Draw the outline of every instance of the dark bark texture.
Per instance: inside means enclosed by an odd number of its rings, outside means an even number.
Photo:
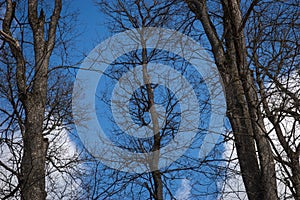
[[[274,199],[278,199],[276,181],[274,160],[271,147],[265,133],[262,116],[259,107],[259,102],[252,73],[247,62],[247,53],[243,29],[244,23],[242,17],[240,6],[240,2],[236,0],[226,0],[222,1],[224,34],[223,36],[224,42],[219,38],[215,27],[209,15],[206,1],[186,0],[189,7],[194,13],[199,21],[201,22],[205,32],[211,45],[216,63],[224,83],[228,110],[227,115],[229,118],[233,131],[238,157],[243,179],[248,197],[251,200],[264,199],[269,200]]]
[[[32,81],[28,83],[26,71],[27,64],[23,55],[23,50],[19,44],[18,40],[14,37],[10,30],[12,22],[14,18],[16,3],[10,0],[6,0],[6,11],[3,23],[3,31],[1,31],[1,36],[9,45],[12,53],[16,61],[16,81],[18,88],[19,97],[25,110],[25,115],[24,132],[22,133],[23,143],[23,153],[21,165],[21,174],[19,177],[19,181],[21,192],[21,198],[25,200],[39,200],[46,199],[45,182],[45,168],[48,140],[43,135],[43,125],[45,114],[45,110],[47,94],[48,70],[49,60],[55,44],[56,30],[62,6],[62,0],[56,0],[54,4],[54,8],[48,25],[46,25],[46,17],[43,9],[38,10],[38,0],[28,0],[28,19],[33,38],[34,52],[34,76]]]

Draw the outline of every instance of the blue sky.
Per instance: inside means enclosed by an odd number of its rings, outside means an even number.
[[[105,18],[94,4],[93,0],[75,0],[70,3],[71,9],[79,12],[77,26],[73,28],[80,33],[76,40],[75,46],[78,48],[76,52],[69,52],[75,56],[79,56],[80,52],[83,53],[81,56],[86,55],[97,45],[102,41],[107,38],[111,35],[107,29],[105,25]],[[192,179],[191,172],[183,172],[175,175],[179,180],[173,181],[172,182],[175,186],[172,187],[173,191],[176,196],[187,196],[191,193],[200,193],[204,194],[209,191],[213,193],[216,189],[215,181],[208,177],[203,176],[201,177],[194,175]],[[188,184],[198,183],[199,182],[207,184],[200,188],[197,188],[197,190]],[[198,149],[191,149],[187,154],[191,155],[192,152],[194,156],[199,154],[193,152],[191,151]],[[215,194],[210,197],[204,197],[201,199],[215,199]],[[211,169],[206,169],[203,166],[202,170],[211,171]],[[103,183],[103,177],[99,177],[99,181],[100,179]],[[79,60],[75,60],[75,62]]]
[[[71,4],[72,9],[77,10],[78,10],[79,14],[78,19],[78,23],[81,24],[80,28],[78,31],[82,32],[81,33],[78,39],[79,39],[80,43],[80,47],[84,49],[87,53],[93,49],[98,43],[108,37],[109,33],[105,26],[105,22],[104,17],[99,10],[95,5],[93,0],[74,0]]]
[[[87,54],[102,41],[107,38],[111,35],[107,29],[105,25],[105,18],[94,4],[93,0],[88,0],[84,1],[80,0],[74,0],[71,5],[72,9],[77,10],[79,13],[78,20],[78,24],[80,24],[78,31],[82,33],[80,35],[77,39],[79,43],[75,45],[79,47],[78,51]],[[208,191],[212,192],[216,190],[216,185],[214,185],[215,180],[211,180],[210,178],[202,176],[204,177],[197,177],[202,180],[200,181],[208,185],[202,187],[197,189],[199,193],[204,193]],[[188,174],[182,174],[180,178],[183,178],[182,181],[187,180],[186,183],[198,182],[196,177],[192,180],[185,179]],[[182,182],[180,181],[175,183],[179,188]],[[205,166],[202,170],[210,171],[210,169],[205,169]],[[203,199],[207,199],[209,197],[203,197]],[[213,199],[216,197],[211,197],[208,199]],[[187,190],[194,190],[191,188]]]

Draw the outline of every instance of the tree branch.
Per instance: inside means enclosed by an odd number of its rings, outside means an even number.
[[[225,53],[221,42],[219,38],[218,37],[216,29],[211,20],[208,13],[206,4],[206,0],[201,1],[195,0],[185,0],[188,6],[196,16],[202,24],[202,25],[210,43],[211,43],[213,52],[215,56],[215,60],[218,67],[222,66],[224,64],[225,60]],[[224,68],[220,70],[224,71]]]
[[[17,80],[17,84],[19,92],[21,95],[26,93],[26,86],[25,65],[25,60],[20,46],[18,40],[14,39],[10,30],[11,24],[14,17],[14,15],[16,4],[10,0],[6,0],[6,11],[2,26],[3,30],[0,30],[0,34],[1,36],[9,45],[13,55],[17,62],[17,68],[16,72]]]

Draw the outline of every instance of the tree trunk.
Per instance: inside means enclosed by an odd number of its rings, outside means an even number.
[[[295,194],[294,196],[296,200],[300,200],[300,170],[299,161],[300,163],[299,158],[299,153],[295,153],[291,161],[292,165],[292,172],[293,176],[292,177],[292,182],[295,189]]]
[[[155,108],[154,96],[154,92],[152,87],[151,84],[151,78],[149,75],[147,67],[148,63],[147,54],[147,48],[143,33],[141,33],[141,41],[143,49],[142,50],[142,61],[143,79],[147,89],[148,101],[149,110],[153,127],[153,129],[154,141],[152,150],[153,154],[152,160],[149,162],[151,172],[153,177],[154,185],[154,196],[155,200],[163,200],[163,185],[161,175],[161,173],[158,168],[159,164],[160,153],[161,143],[161,138],[159,125],[158,118],[158,114]]]
[[[23,137],[24,152],[23,153],[22,163],[21,164],[22,168],[21,191],[22,199],[27,200],[35,200],[46,199],[45,182],[45,165],[48,142],[42,135],[42,131],[44,116],[44,105],[39,102],[39,98],[35,97],[36,100],[32,100],[31,99],[32,103],[28,103],[29,108],[26,109],[25,133]]]
[[[15,13],[16,3],[11,0],[7,0],[5,15],[2,26],[4,30],[0,34],[9,45],[12,53],[16,61],[16,81],[20,100],[25,109],[25,123],[19,125],[24,127],[24,132],[22,133],[23,143],[23,155],[21,165],[21,174],[19,178],[19,183],[21,190],[21,198],[24,200],[41,200],[46,199],[45,180],[45,172],[46,158],[48,143],[47,139],[43,137],[43,124],[44,120],[47,94],[48,71],[49,61],[55,42],[56,30],[62,6],[62,0],[56,0],[49,24],[46,27],[45,22],[46,18],[42,8],[38,13],[38,0],[28,0],[28,19],[33,37],[34,53],[34,75],[33,80],[29,83],[27,76],[28,71],[26,71],[27,64],[24,57],[22,48],[17,39],[14,38],[10,30]]]
[[[253,77],[250,70],[246,59],[247,53],[243,31],[242,22],[242,17],[240,9],[239,1],[235,0],[226,0],[222,1],[222,6],[224,14],[223,19],[225,45],[219,38],[216,30],[208,14],[206,5],[206,1],[186,0],[189,7],[201,22],[212,47],[215,60],[225,86],[226,99],[227,103],[227,114],[230,120],[235,139],[236,147],[243,180],[249,200],[256,200],[261,199],[272,200],[278,199],[275,172],[274,160],[269,142],[265,136],[264,126],[261,115],[259,102]],[[258,156],[255,152],[258,151]]]

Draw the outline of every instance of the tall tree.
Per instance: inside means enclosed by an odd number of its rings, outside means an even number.
[[[33,54],[26,52],[24,48],[24,41],[13,34],[15,20],[17,20],[16,11],[19,2],[15,2],[8,0],[6,2],[5,15],[2,24],[2,30],[0,30],[0,35],[4,42],[2,45],[8,44],[10,51],[15,62],[10,65],[16,65],[15,72],[15,83],[17,86],[18,97],[13,96],[12,98],[17,98],[23,109],[24,107],[24,113],[20,113],[15,109],[22,138],[23,150],[22,160],[20,164],[21,170],[17,177],[19,183],[17,189],[20,188],[21,192],[21,198],[25,200],[46,199],[45,182],[45,171],[46,157],[49,144],[48,139],[44,137],[44,122],[46,110],[48,89],[49,63],[56,41],[57,28],[62,8],[62,0],[57,0],[52,4],[53,9],[50,13],[50,17],[45,16],[49,13],[43,10],[41,2],[34,0],[29,0],[26,7],[27,11],[25,16],[29,20],[23,26],[29,24],[29,32],[31,35],[33,47]],[[26,55],[33,55],[33,62],[30,64],[31,59]],[[15,101],[11,98],[11,102]]]
[[[211,47],[218,68],[224,82],[227,99],[228,114],[233,131],[236,148],[244,184],[249,199],[278,199],[277,179],[282,171],[275,173],[275,157],[281,164],[285,159],[278,152],[278,148],[270,137],[270,130],[265,122],[265,116],[270,120],[277,136],[274,140],[279,141],[290,160],[287,164],[293,175],[286,177],[287,181],[293,183],[292,189],[294,198],[299,199],[298,184],[299,156],[299,143],[295,147],[295,140],[287,139],[294,136],[298,138],[297,133],[284,131],[279,125],[285,117],[277,115],[285,110],[293,110],[294,123],[296,127],[299,110],[295,109],[293,104],[299,100],[299,90],[294,88],[293,84],[285,82],[291,88],[283,87],[283,83],[274,77],[285,77],[293,82],[299,79],[295,67],[299,62],[299,47],[298,43],[299,31],[299,1],[284,2],[254,1],[249,2],[230,0],[224,0],[216,2],[193,0],[186,0],[187,5],[201,23]],[[293,103],[284,103],[287,108],[282,107],[276,111],[272,105],[267,102],[277,99],[276,94],[265,88],[270,88],[270,81],[286,95],[288,99],[283,99],[282,103],[292,101]],[[282,34],[276,31],[277,29],[281,30]],[[287,168],[283,167],[287,173]]]
[[[214,158],[220,154],[211,155],[206,158],[198,159],[199,142],[205,133],[205,128],[200,125],[196,128],[198,133],[195,140],[200,139],[191,148],[192,150],[169,166],[159,168],[159,163],[162,164],[166,158],[160,151],[165,146],[178,134],[183,134],[194,128],[191,119],[200,118],[200,120],[207,121],[209,110],[209,103],[207,92],[200,74],[195,69],[191,69],[189,63],[179,56],[159,49],[149,49],[148,45],[151,40],[152,33],[143,28],[154,27],[162,27],[174,24],[182,20],[175,15],[182,7],[175,5],[176,1],[161,2],[155,1],[131,1],[125,2],[100,0],[97,5],[109,17],[111,32],[116,33],[135,28],[139,30],[135,39],[141,42],[141,48],[125,54],[112,62],[106,70],[97,94],[100,106],[99,116],[109,116],[105,118],[100,117],[99,121],[114,128],[107,128],[107,133],[116,145],[126,151],[138,153],[144,153],[159,152],[150,159],[143,162],[149,171],[141,174],[127,173],[101,167],[101,163],[96,163],[95,179],[86,184],[86,188],[90,191],[91,198],[101,198],[119,196],[128,196],[139,199],[152,199],[159,200],[171,198],[176,198],[176,192],[181,180],[191,179],[189,183],[193,188],[197,188],[189,194],[191,198],[200,198],[204,196],[210,196],[217,197],[217,178],[221,171]],[[192,91],[180,84],[180,75],[169,79],[166,75],[159,74],[160,70],[153,70],[153,63],[162,63],[169,66],[190,81],[195,93],[199,96],[197,109],[188,103],[188,96]],[[117,81],[122,90],[118,97],[131,96],[129,110],[131,119],[124,121],[128,113],[127,105],[120,104],[117,108],[118,116],[112,121],[107,111],[110,107],[112,87]],[[151,133],[149,137],[142,138],[126,136],[130,128],[136,126],[144,127],[148,126]],[[165,85],[161,85],[151,82],[155,73],[157,77],[165,75]],[[143,78],[138,80],[141,84],[141,88],[131,88],[131,84],[135,86],[134,78],[140,72]],[[185,114],[189,124],[183,129],[179,130],[181,119]],[[199,112],[193,116],[188,116],[189,109],[194,110],[200,109],[201,117]],[[179,108],[183,101],[192,106],[187,109]],[[177,86],[175,91],[171,91],[167,85],[173,84]],[[127,129],[119,129],[120,124],[127,124]],[[121,43],[126,47],[128,41],[124,39]],[[159,43],[163,44],[168,42],[162,38]],[[99,178],[106,180],[108,184],[103,184]],[[202,176],[206,183],[201,182],[198,178]],[[97,59],[92,59],[92,63],[97,62]],[[158,69],[160,64],[154,64]],[[123,121],[117,125],[116,121]],[[143,130],[136,130],[135,134],[139,131],[143,132]],[[126,73],[133,75],[127,77]],[[185,95],[180,97],[182,91]],[[129,163],[124,163],[125,168]],[[171,81],[179,80],[175,83]]]

